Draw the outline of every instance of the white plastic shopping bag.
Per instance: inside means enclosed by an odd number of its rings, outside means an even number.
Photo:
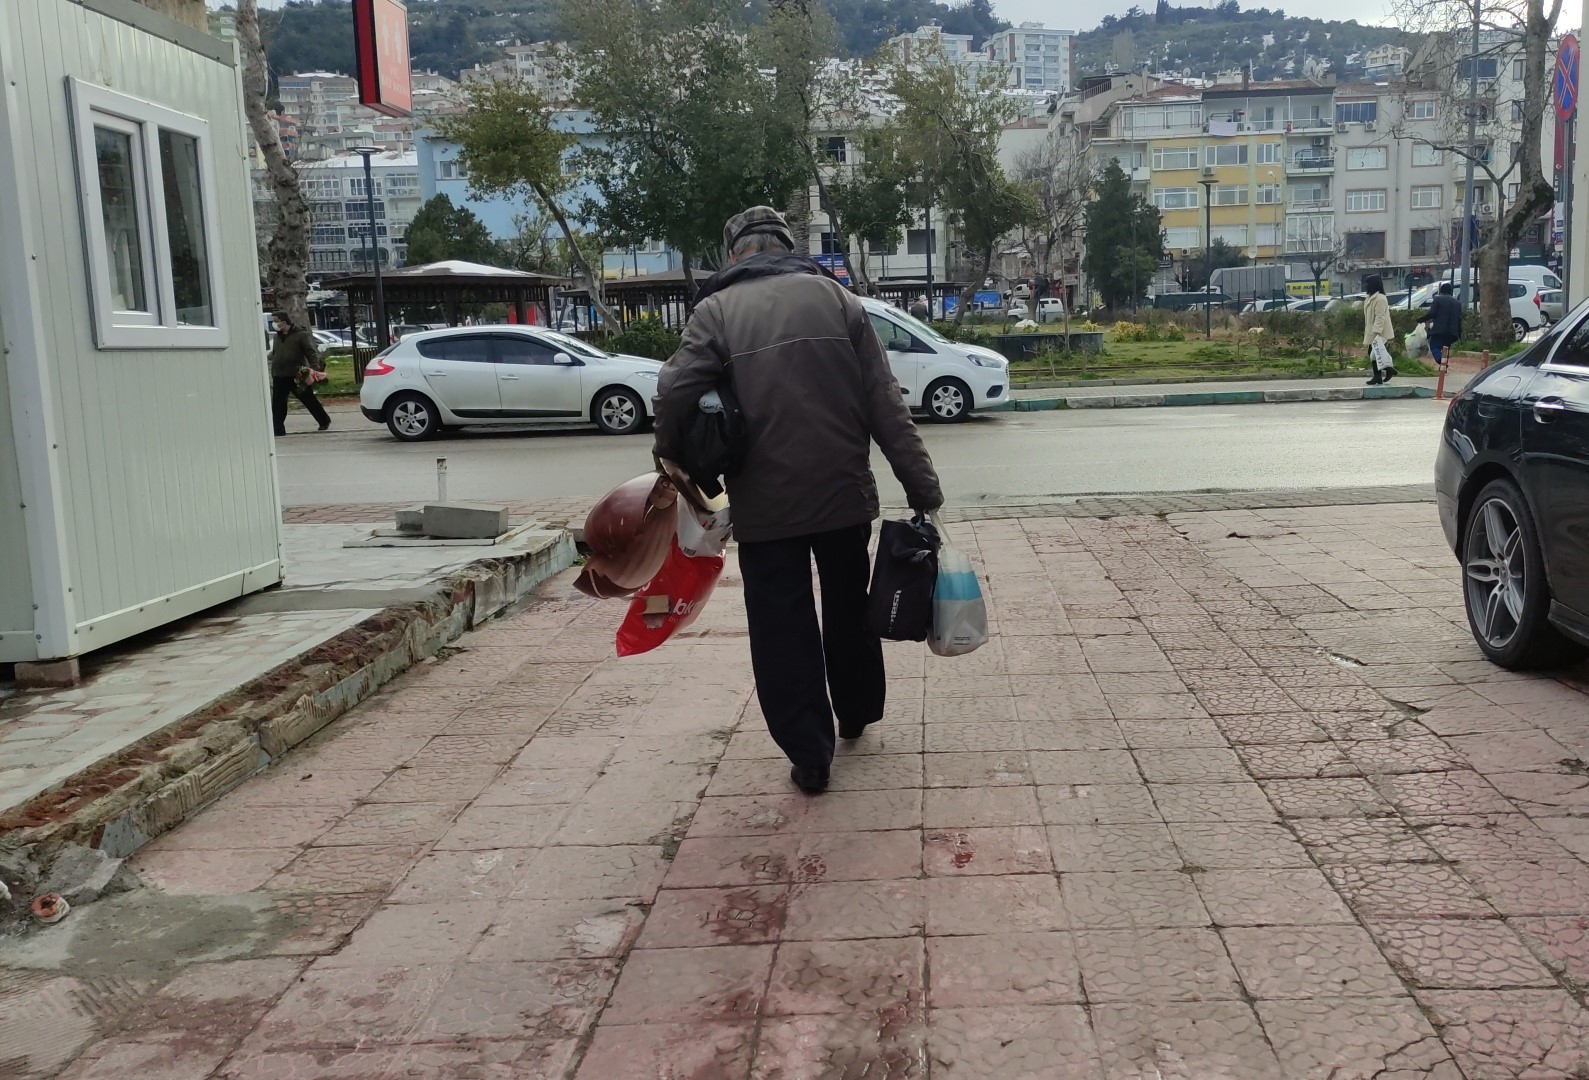
[[[989,640],[985,602],[969,556],[945,541],[939,552],[938,561],[939,570],[933,597],[933,625],[928,644],[933,653],[940,656],[957,656],[972,652]]]
[[[1385,370],[1395,367],[1383,337],[1376,335],[1371,346],[1370,355],[1377,370]]]
[[[1404,343],[1407,353],[1410,358],[1420,357],[1429,351],[1426,324],[1420,323],[1404,338]]]
[[[677,500],[678,516],[677,537],[679,548],[684,555],[692,557],[722,556],[731,533],[731,512],[724,495],[711,502],[723,504],[708,512],[693,507],[686,499]]]

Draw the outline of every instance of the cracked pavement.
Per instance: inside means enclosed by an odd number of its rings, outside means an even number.
[[[1412,1078],[1589,1077],[1589,700],[1586,670],[1515,676],[1483,662],[1462,622],[1458,571],[1427,502],[1112,517],[1008,516],[950,527],[982,572],[995,634],[983,650],[954,660],[891,644],[888,717],[841,753],[828,795],[795,794],[754,699],[734,565],[690,635],[650,655],[617,662],[610,641],[623,606],[590,602],[555,580],[535,606],[465,637],[457,654],[414,670],[276,767],[147,847],[134,860],[146,887],[77,911],[58,927],[0,947],[0,1074],[19,1077],[260,1078],[1015,1078]]]

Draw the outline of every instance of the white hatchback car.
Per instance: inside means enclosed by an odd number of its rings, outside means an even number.
[[[997,352],[978,346],[950,342],[936,331],[898,308],[868,297],[862,301],[870,321],[885,348],[906,404],[932,421],[945,423],[969,420],[974,411],[1004,404],[1009,398],[1008,360]]]
[[[394,437],[407,442],[433,438],[446,427],[538,423],[593,423],[606,434],[623,435],[641,431],[647,423],[661,363],[638,357],[609,354],[576,338],[545,329],[506,325],[468,327],[413,333],[375,357],[367,366],[360,396],[361,411],[370,421],[386,424]]]

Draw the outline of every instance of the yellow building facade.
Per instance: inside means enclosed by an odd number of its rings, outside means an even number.
[[[1162,214],[1167,254],[1178,261],[1203,251],[1205,224],[1212,240],[1222,240],[1259,262],[1278,260],[1283,253],[1285,228],[1285,171],[1283,142],[1278,133],[1256,132],[1214,137],[1208,135],[1156,137],[1140,141],[1139,148],[1148,177],[1146,194]]]

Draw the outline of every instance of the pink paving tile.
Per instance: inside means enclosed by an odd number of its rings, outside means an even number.
[[[1114,719],[1060,720],[1038,720],[1026,719],[1021,723],[1026,749],[1034,751],[1091,751],[1124,749],[1127,745],[1126,738],[1119,725]]]
[[[626,952],[637,938],[646,913],[633,902],[607,898],[566,898],[562,899],[506,901],[496,908],[486,932],[475,944],[470,957],[480,960],[501,962],[616,957]]]
[[[938,753],[925,756],[925,783],[927,787],[976,788],[995,786],[1026,786],[1032,783],[1026,752],[1017,750],[1012,751],[985,753]]]
[[[1308,852],[1283,825],[1261,822],[1176,822],[1167,827],[1185,865],[1202,869],[1258,869],[1307,868],[1313,865]]]
[[[923,823],[927,829],[966,829],[1040,824],[1042,820],[1035,791],[1027,787],[988,787],[984,788],[928,788],[923,794]]]
[[[652,846],[620,846],[606,847],[559,847],[542,849],[529,861],[510,895],[512,899],[545,899],[591,897],[620,897],[649,902],[654,896],[666,871],[667,865],[660,848]]]
[[[767,943],[776,940],[785,919],[789,890],[787,885],[689,889],[665,889],[659,893],[647,919],[637,947],[648,949]]]
[[[794,880],[797,855],[802,838],[791,835],[776,837],[699,837],[687,839],[681,844],[668,869],[664,883],[670,888],[701,888],[764,885]]]
[[[266,883],[266,889],[278,892],[354,892],[388,891],[408,870],[418,858],[422,848],[414,845],[367,845],[355,847],[314,848],[304,851]]]
[[[1215,723],[1232,744],[1281,744],[1327,742],[1329,737],[1308,714],[1300,712],[1277,712],[1215,717]]]
[[[557,845],[591,846],[640,845],[661,842],[684,831],[695,808],[693,801],[618,795],[610,791],[598,792],[594,787],[581,803],[569,808],[550,842]]]
[[[1130,752],[1123,750],[1101,750],[1097,751],[1033,751],[1028,754],[1034,779],[1040,785],[1101,784],[1112,783],[1139,783],[1142,778]]]
[[[376,769],[319,770],[309,771],[295,767],[291,760],[283,762],[274,770],[252,778],[245,784],[226,796],[227,806],[234,811],[245,807],[326,805],[346,808],[363,798],[386,778],[387,772]]]
[[[1569,856],[1540,862],[1509,861],[1501,862],[1463,862],[1460,868],[1462,875],[1477,886],[1495,909],[1505,916],[1570,915],[1589,915],[1589,867]]]
[[[1514,812],[1516,808],[1477,773],[1468,771],[1448,771],[1379,777],[1375,786],[1405,815],[1489,814]]]
[[[1361,999],[1348,998],[1258,1002],[1256,1008],[1281,1063],[1284,1078],[1326,1078],[1417,1077],[1432,1080],[1460,1080],[1461,1076],[1427,1019],[1409,997]]]
[[[928,1041],[931,1076],[945,1080],[1100,1080],[1103,1074],[1098,1048],[1084,1012],[1078,1006],[1047,1006],[938,1010],[930,1016]]]
[[[1149,785],[1150,792],[1163,818],[1169,822],[1262,822],[1275,820],[1276,814],[1264,790],[1253,782],[1239,783],[1182,783]]]
[[[1362,865],[1329,867],[1327,873],[1354,910],[1365,918],[1445,918],[1456,917],[1483,918],[1494,914],[1494,910],[1470,884],[1449,867],[1431,863],[1379,863]]]
[[[1399,818],[1297,818],[1289,822],[1311,854],[1320,864],[1329,865],[1415,862],[1436,860],[1436,853],[1415,830]]]
[[[1247,744],[1240,747],[1239,754],[1247,770],[1257,779],[1312,779],[1360,775],[1362,770],[1342,752],[1335,743],[1313,743]]]
[[[435,845],[437,850],[489,850],[505,848],[536,848],[544,845],[562,821],[562,808],[553,806],[529,809],[518,806],[481,805],[477,802],[463,810],[441,835]]]
[[[774,946],[766,945],[689,949],[641,950],[631,951],[610,1003],[602,1018],[603,1024],[697,1024],[703,1022],[753,1019],[763,1007],[765,990],[774,955]]]
[[[1177,718],[1160,720],[1122,720],[1119,725],[1128,745],[1133,749],[1162,749],[1216,747],[1224,747],[1228,745],[1225,737],[1211,719]]]
[[[768,1016],[834,1013],[884,1016],[918,1014],[924,998],[924,947],[920,938],[805,942],[787,942],[780,946],[773,966],[766,1005]]]
[[[1031,826],[958,830],[928,829],[924,838],[924,866],[928,876],[978,875],[990,874],[999,875],[1052,872],[1053,864],[1043,829]]]
[[[928,879],[924,884],[927,910],[926,931],[929,936],[1058,930],[1066,927],[1067,919],[1059,888],[1054,878],[1048,875],[1001,876]]]
[[[1564,973],[1578,985],[1589,984],[1589,917],[1575,916],[1546,916],[1511,920],[1511,925],[1531,943],[1535,951],[1553,969]]]
[[[1046,823],[1058,825],[1103,824],[1133,824],[1158,822],[1162,818],[1145,784],[1092,784],[1045,786],[1035,789],[1043,819]]]
[[[799,832],[881,831],[920,828],[923,823],[923,791],[918,788],[896,790],[875,790],[835,793],[836,798],[806,798],[806,811],[795,820]]]
[[[568,804],[577,801],[597,778],[599,770],[596,766],[569,768],[512,767],[499,775],[480,795],[473,805],[528,806]]]
[[[434,851],[422,858],[397,885],[390,897],[390,902],[428,904],[464,901],[505,899],[514,888],[534,854],[532,850],[517,848],[501,848],[492,850]]]
[[[1562,990],[1453,990],[1420,992],[1419,997],[1441,1028],[1445,1042],[1470,1078],[1520,1077],[1532,1080],[1579,1076],[1589,1073],[1589,1021],[1576,1001]]]
[[[1366,779],[1354,777],[1319,779],[1288,779],[1264,780],[1260,786],[1285,818],[1360,818],[1391,815],[1395,809]]]
[[[1499,920],[1431,920],[1422,922],[1369,922],[1369,927],[1384,952],[1415,986],[1433,989],[1478,989],[1502,986],[1554,986],[1554,978],[1531,953],[1518,933]],[[1527,933],[1527,920],[1520,920],[1519,929]]]
[[[371,892],[359,894],[321,893],[279,894],[274,897],[273,905],[280,918],[279,926],[281,933],[262,950],[272,955],[296,956],[327,954],[340,949],[349,935],[380,903],[384,894]]]
[[[65,1080],[125,1080],[130,1077],[140,1080],[207,1080],[231,1053],[233,1042],[205,1043],[194,1040],[171,1042],[154,1039],[112,1038],[94,1044],[63,1073],[59,1074]]]
[[[693,1077],[741,1080],[748,1075],[754,1034],[752,1024],[747,1023],[693,1023],[684,1028],[676,1024],[601,1025],[576,1075],[581,1080],[655,1080],[660,1077]]]
[[[236,1055],[218,1074],[226,1080],[388,1080],[401,1058],[402,1052],[396,1047],[377,1046],[359,1048],[323,1047],[277,1052],[250,1051]]]
[[[403,1049],[388,1080],[482,1080],[501,1077],[505,1080],[562,1080],[575,1054],[577,1042],[570,1039],[502,1040],[468,1039],[460,1042],[416,1043]]]
[[[1080,977],[1071,934],[1062,932],[999,933],[988,936],[933,937],[927,941],[931,980],[928,999],[934,1008],[982,1007],[1074,1003],[1082,1002]]]
[[[977,722],[940,722],[925,727],[924,748],[928,753],[991,753],[1024,750],[1024,724],[1007,723],[993,724]]]
[[[693,838],[719,836],[756,836],[795,832],[799,822],[808,812],[814,800],[793,791],[777,795],[738,797],[707,797],[701,800],[691,825],[689,836]]]
[[[1352,916],[1325,876],[1317,870],[1211,870],[1197,876],[1197,889],[1217,926],[1310,925],[1354,922]]]
[[[844,881],[797,885],[790,894],[783,936],[784,941],[915,936],[921,933],[927,919],[927,903],[922,880]]]
[[[1400,996],[1404,991],[1402,982],[1366,932],[1357,925],[1297,927],[1228,928],[1221,933],[1247,992],[1256,999],[1278,999],[1353,996]]]
[[[824,1080],[836,1077],[876,1077],[880,1080],[924,1080],[926,1073],[925,1027],[919,1016],[892,1009],[885,1016],[818,1014],[788,1017],[769,1017],[762,1022],[752,1080]]]
[[[1078,928],[1110,929],[1208,926],[1210,918],[1189,875],[1176,872],[1157,871],[1113,873],[1071,873],[1063,875],[1061,881],[1065,907],[1072,925]]]
[[[1283,1075],[1251,1005],[1235,1001],[1177,1002],[1156,1001],[1150,1004],[1103,1003],[1090,1006],[1092,1022],[1109,1080],[1143,1080],[1160,1077],[1215,1078],[1222,1080],[1272,1080]]]
[[[1179,870],[1183,862],[1165,825],[1156,823],[1143,824],[1075,825],[1049,826],[1047,836],[1055,867],[1061,872]]]
[[[238,1053],[251,1056],[262,1051],[318,1047],[352,1047],[360,1045],[401,1042],[410,1036],[439,993],[451,971],[448,967],[407,964],[401,967],[382,968],[366,967],[310,968],[266,1016]]]
[[[145,848],[133,857],[131,864],[145,882],[171,894],[188,895],[212,895],[245,893],[260,888],[299,854],[299,849],[186,850],[171,848],[152,850]]]
[[[314,839],[314,846],[356,846],[376,844],[424,844],[436,841],[449,827],[461,809],[462,803],[368,803],[355,807],[340,821]]]
[[[423,904],[389,904],[376,909],[354,933],[346,946],[335,955],[321,958],[318,968],[395,968],[404,964],[446,966],[467,956],[495,916],[497,905],[487,900]]]
[[[299,807],[255,807],[241,814],[231,812],[223,803],[184,823],[179,835],[172,833],[154,842],[156,849],[202,850],[280,849],[306,845],[342,815],[344,808],[338,806],[314,805]]]
[[[794,881],[810,883],[830,881],[891,880],[918,877],[922,870],[923,855],[920,831],[915,829],[886,831],[864,831],[808,834],[801,837],[793,871]]]
[[[416,1030],[416,1039],[433,1042],[461,1038],[531,1038],[541,1042],[580,1037],[615,984],[618,964],[605,960],[562,960],[545,962],[473,962],[457,968]]]
[[[496,777],[499,768],[494,765],[442,765],[399,769],[369,795],[369,801],[394,803],[468,801],[480,794]]]
[[[1414,819],[1419,836],[1443,856],[1457,862],[1505,862],[1519,860],[1553,863],[1571,861],[1572,856],[1559,842],[1555,833],[1540,827],[1539,823],[1521,814],[1498,814],[1494,815],[1452,815]]]
[[[1239,998],[1236,975],[1217,932],[1206,927],[1146,930],[1078,930],[1074,938],[1085,992],[1090,1002],[1127,1001],[1197,1001]]]

